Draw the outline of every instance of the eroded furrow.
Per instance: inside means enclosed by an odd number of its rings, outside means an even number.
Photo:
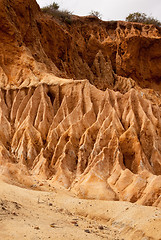
[[[160,206],[161,182],[161,123],[160,118],[161,112],[159,107],[153,104],[142,96],[136,90],[132,89],[124,95],[107,89],[105,93],[90,85],[86,80],[78,83],[76,82],[69,85],[65,84],[59,87],[42,84],[36,87],[7,90],[1,89],[0,94],[0,156],[1,168],[14,166],[16,169],[23,169],[24,174],[31,177],[48,180],[50,184],[69,188],[79,196],[85,198],[95,198],[111,200],[121,200],[150,205]],[[11,174],[16,178],[18,170]]]

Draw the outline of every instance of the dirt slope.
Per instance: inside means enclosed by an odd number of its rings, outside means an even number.
[[[160,226],[161,222],[161,210],[157,208],[153,207],[138,206],[127,202],[119,202],[88,200],[78,199],[64,192],[52,189],[52,192],[43,192],[24,189],[0,182],[0,194],[1,198],[0,203],[0,235],[1,239],[10,240],[19,240],[23,239],[30,240],[46,240],[50,239],[65,240],[79,240],[83,239],[96,240],[106,239],[113,240],[144,240],[160,240],[161,232]]]

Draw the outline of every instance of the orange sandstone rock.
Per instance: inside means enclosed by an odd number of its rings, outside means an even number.
[[[123,95],[121,93],[108,90],[104,92],[97,89],[86,81],[82,82],[75,82],[61,86],[46,85],[44,84],[37,87],[24,88],[17,90],[1,90],[1,127],[3,135],[1,133],[1,169],[9,164],[14,165],[34,176],[41,179],[50,179],[51,185],[57,185],[69,188],[80,196],[86,198],[94,198],[112,200],[123,200],[151,205],[160,205],[160,192],[161,188],[160,183],[161,166],[160,131],[161,127],[160,118],[161,113],[160,108],[142,97],[139,92],[133,89]]]
[[[0,169],[3,175],[15,179],[20,183],[27,185],[34,179],[47,180],[51,186],[61,186],[67,188],[76,193],[79,197],[99,199],[128,201],[148,205],[161,206],[161,121],[160,70],[161,66],[160,43],[160,29],[150,25],[119,22],[104,22],[95,18],[73,16],[72,26],[63,24],[51,17],[42,13],[35,0],[22,1],[18,0],[14,1],[0,0],[0,20],[1,24],[0,31],[0,50],[1,54],[0,62]],[[147,86],[152,89],[145,89]]]

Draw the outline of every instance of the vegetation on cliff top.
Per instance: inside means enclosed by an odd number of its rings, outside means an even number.
[[[92,10],[89,14],[91,16],[97,17],[97,18],[101,19],[102,17],[103,16],[99,13],[101,12],[95,11]]]
[[[64,23],[71,24],[72,22],[72,14],[70,11],[66,10],[61,10],[59,9],[60,7],[58,3],[54,2],[53,3],[49,5],[42,8],[41,7],[42,12],[46,13],[61,21],[62,22],[66,22]],[[132,22],[136,22],[146,24],[152,24],[156,26],[161,27],[161,22],[155,18],[151,16],[147,16],[147,14],[138,12],[134,12],[136,13],[131,13],[126,17],[125,21]],[[97,19],[101,19],[102,15],[98,11],[94,11],[92,10],[89,14],[89,16],[93,16],[99,18]]]
[[[129,14],[127,18],[126,16],[126,21],[131,22],[135,22],[147,24],[151,24],[161,27],[161,22],[153,17],[149,16],[148,16],[144,13],[134,12],[136,13]]]
[[[49,5],[44,7],[40,10],[43,10],[41,11],[48,14],[58,19],[63,22],[68,23],[66,24],[71,24],[72,20],[72,13],[70,11],[66,10],[60,10],[59,8],[60,6],[55,2],[53,2],[53,3]]]

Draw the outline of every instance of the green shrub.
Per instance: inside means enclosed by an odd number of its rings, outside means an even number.
[[[161,26],[161,22],[153,17],[150,17],[148,16],[144,13],[134,12],[136,13],[129,14],[127,18],[126,16],[126,21],[131,22],[135,22],[147,24],[153,24],[157,26]]]
[[[40,10],[43,10],[41,11],[52,16],[55,18],[59,19],[59,20],[68,24],[71,24],[72,22],[72,13],[70,11],[66,10],[59,10],[59,6],[58,4],[54,2],[54,3],[44,7]]]
[[[59,5],[55,2],[53,2],[52,7],[57,10],[59,9]]]
[[[91,16],[97,17],[97,18],[101,19],[102,15],[97,11],[93,11],[93,10],[88,14]]]

